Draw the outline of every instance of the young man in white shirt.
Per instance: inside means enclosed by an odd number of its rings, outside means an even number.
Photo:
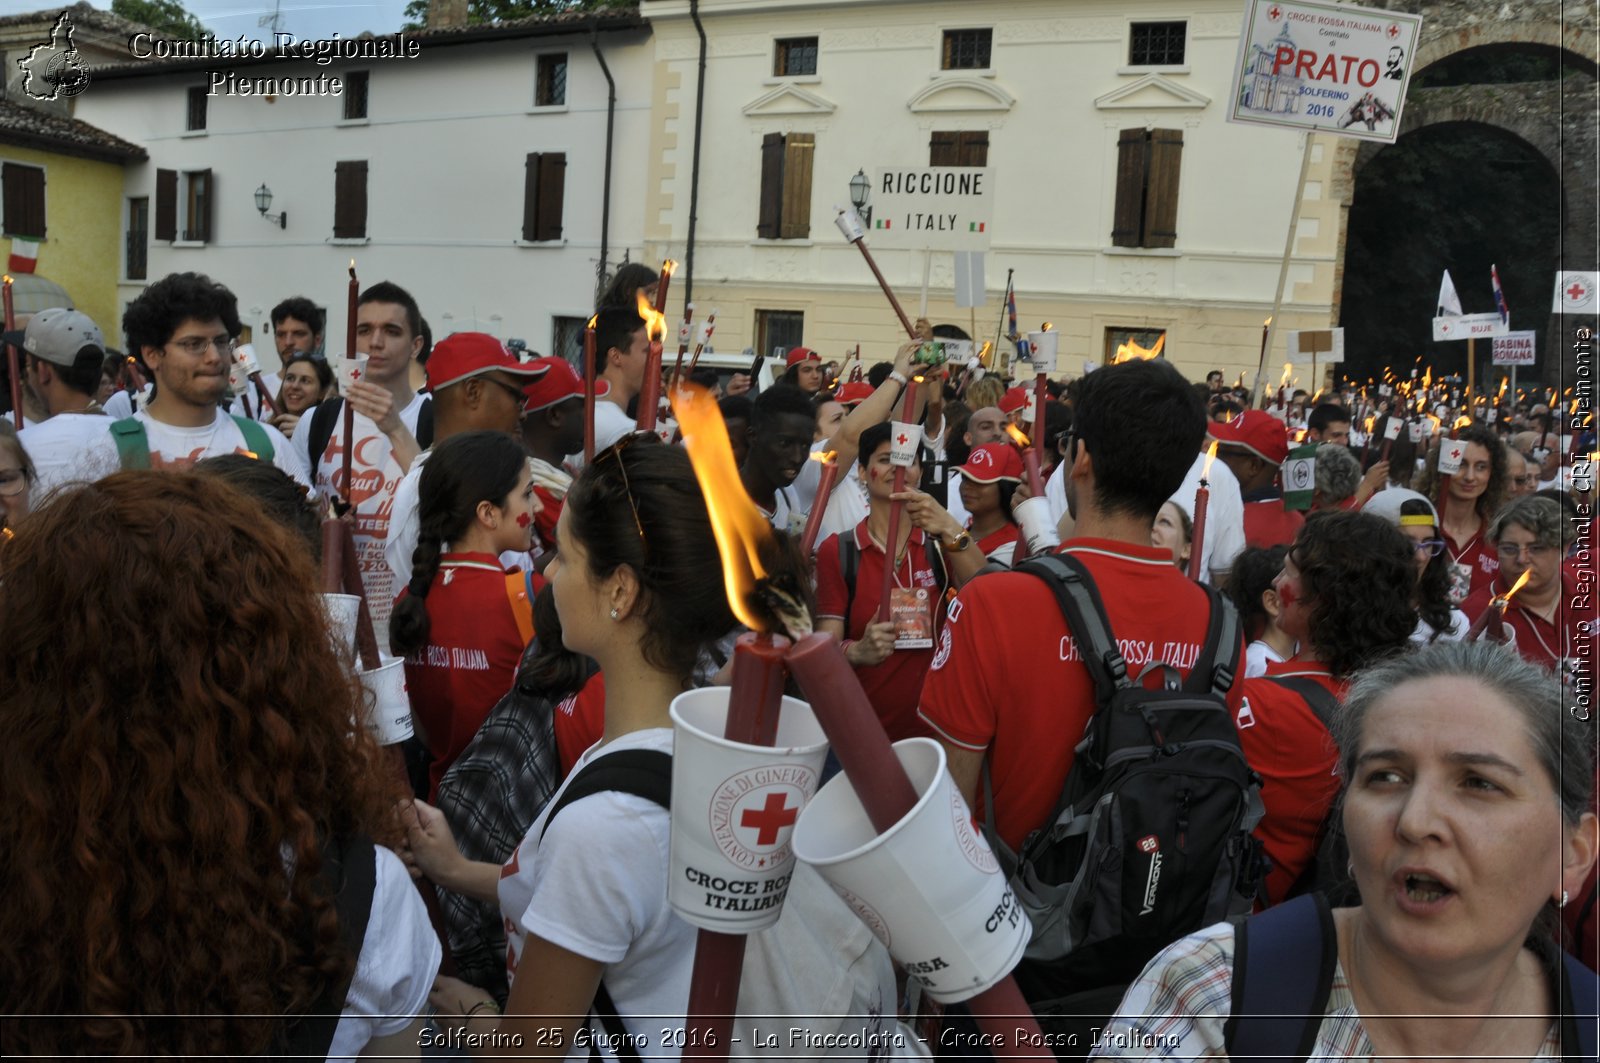
[[[92,481],[117,470],[115,456],[93,446],[103,440],[110,423],[94,397],[98,389],[105,356],[103,334],[90,318],[80,312],[54,307],[34,314],[23,332],[6,337],[24,351],[24,385],[51,416],[45,421],[25,428],[18,436],[38,471],[33,488],[35,504],[67,482]]]
[[[270,317],[274,332],[273,341],[281,366],[298,353],[315,353],[322,347],[325,315],[308,297],[296,296],[283,300],[272,309]],[[283,432],[285,426],[276,419],[283,415],[270,413],[252,385],[246,395],[234,400],[229,412],[252,417],[257,420],[272,423]],[[276,401],[281,392],[282,378],[278,373],[262,372],[261,377],[264,390]],[[294,430],[292,421],[287,431]]]
[[[108,431],[92,444],[88,460],[96,464],[106,461],[124,468],[186,469],[203,458],[237,452],[268,460],[303,484],[310,484],[304,464],[282,434],[269,426],[231,417],[219,406],[227,391],[235,337],[241,329],[235,296],[228,288],[199,273],[172,273],[148,288],[124,310],[123,327],[131,346],[154,380],[155,394],[146,407],[130,417],[111,422]]]
[[[646,325],[635,309],[631,308],[603,308],[598,312],[596,324],[596,347],[601,361],[596,378],[606,380],[610,390],[595,402],[595,452],[603,451],[636,428],[636,418],[627,414],[627,407],[641,391],[649,359],[649,341]],[[582,451],[568,459],[575,467],[582,465]]]

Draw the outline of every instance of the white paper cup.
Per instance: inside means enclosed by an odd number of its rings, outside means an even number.
[[[837,226],[846,240],[852,243],[865,237],[865,231],[862,220],[857,212],[852,209],[848,210],[836,207],[837,211],[835,221]]]
[[[791,836],[800,811],[816,792],[827,749],[826,737],[808,704],[790,696],[783,699],[775,745],[767,748],[723,739],[731,689],[712,686],[680,694],[670,705],[674,734],[669,900],[679,915],[696,927],[728,933],[750,933],[777,923],[793,867]]]
[[[262,370],[252,345],[243,343],[236,348],[234,354],[234,363],[241,367],[246,378],[253,373],[257,373]]]
[[[324,593],[322,597],[328,620],[329,630],[336,654],[348,665],[353,666],[357,650],[357,626],[360,601],[360,596],[340,593]]]
[[[893,421],[890,442],[890,461],[893,466],[908,468],[914,464],[924,434],[920,425],[897,421]]]
[[[230,396],[237,397],[246,392],[249,386],[249,381],[245,368],[240,363],[236,362],[230,366],[228,380],[228,388]]]
[[[1035,367],[1044,366],[1053,369],[1056,363],[1060,332],[1052,330],[1028,332],[1027,337],[1030,348],[1032,361]]]
[[[366,369],[368,362],[368,355],[358,355],[353,358],[339,358],[337,368],[337,375],[341,391],[347,391],[352,383],[366,378]]]
[[[1047,499],[1036,496],[1025,499],[1014,506],[1013,512],[1027,545],[1028,557],[1060,544],[1055,523],[1052,519]]]
[[[380,745],[386,746],[398,744],[412,737],[414,732],[405,676],[403,659],[383,655],[379,669],[359,673],[366,694],[364,723]]]
[[[969,811],[945,768],[945,751],[932,739],[914,738],[895,743],[894,750],[920,798],[907,815],[881,836],[872,826],[848,778],[842,774],[829,781],[803,811],[792,838],[798,858],[814,867],[880,938],[893,956],[936,1002],[947,1004],[966,1000],[998,983],[1021,959],[1032,929],[986,841],[972,824]]]
[[[1438,473],[1445,475],[1454,475],[1460,471],[1467,442],[1445,438],[1441,441],[1438,459]]]

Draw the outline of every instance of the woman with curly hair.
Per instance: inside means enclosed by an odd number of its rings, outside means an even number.
[[[1419,613],[1417,626],[1411,637],[1413,642],[1428,643],[1440,640],[1451,641],[1462,639],[1471,626],[1467,614],[1450,603],[1445,544],[1439,533],[1437,512],[1429,500],[1417,492],[1399,488],[1391,488],[1376,494],[1361,510],[1395,524],[1412,545],[1417,576],[1411,600]]]
[[[1262,798],[1267,812],[1255,830],[1271,863],[1265,886],[1269,904],[1283,900],[1314,854],[1321,828],[1339,786],[1333,771],[1338,753],[1328,735],[1328,723],[1351,675],[1363,667],[1404,650],[1418,621],[1409,597],[1394,591],[1415,581],[1412,548],[1398,530],[1384,520],[1364,513],[1327,512],[1314,514],[1297,533],[1274,585],[1280,603],[1279,626],[1299,643],[1296,655],[1281,663],[1268,665],[1264,676],[1243,680],[1243,697],[1237,720],[1245,758],[1263,779]]]
[[[396,791],[365,728],[350,725],[364,714],[362,690],[337,657],[322,624],[317,574],[302,543],[245,495],[217,478],[188,472],[125,472],[65,491],[0,546],[0,797],[7,811],[0,824],[0,998],[14,1018],[6,1020],[6,1052],[30,1055],[352,1056],[366,1050],[416,1057],[419,1014],[441,959],[439,946],[401,860],[373,843],[393,840]]]
[[[1424,465],[1411,487],[1436,503],[1441,518],[1439,525],[1448,555],[1449,594],[1451,605],[1460,605],[1469,595],[1492,583],[1499,570],[1498,555],[1486,535],[1488,523],[1504,504],[1508,481],[1506,447],[1491,428],[1475,424],[1461,430],[1456,439],[1466,443],[1459,471],[1449,477],[1441,492],[1438,464],[1440,440],[1429,447]]]
[[[333,371],[326,360],[306,352],[298,352],[284,362],[281,372],[281,383],[276,403],[277,413],[265,419],[286,436],[292,438],[301,417],[318,404],[330,393],[333,385]]]

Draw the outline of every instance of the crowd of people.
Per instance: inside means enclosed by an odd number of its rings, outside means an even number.
[[[835,637],[888,739],[933,738],[961,795],[1008,874],[1039,841],[1096,760],[1101,667],[1147,689],[1207,691],[1254,780],[1236,919],[1181,927],[1088,984],[1030,953],[1015,975],[1043,1022],[1062,998],[1088,1009],[1104,1036],[1055,1048],[1061,1057],[1566,1055],[1593,1044],[1593,969],[1600,960],[1595,731],[1587,710],[1595,662],[1592,427],[1571,429],[1561,407],[1394,375],[1309,396],[1190,382],[1163,358],[1108,364],[1067,383],[945,359],[964,331],[926,323],[888,358],[852,369],[796,346],[769,387],[747,372],[665,377],[660,410],[639,411],[654,360],[640,303],[655,298],[653,270],[621,269],[596,308],[596,378],[478,331],[433,338],[414,296],[388,280],[358,294],[354,362],[324,355],[324,312],[303,296],[272,309],[279,373],[255,373],[232,292],[194,272],[157,280],[125,310],[126,356],[82,312],[45,309],[17,332],[21,429],[0,434],[0,784],[6,796],[0,942],[7,1054],[385,1056],[496,1054],[668,1059],[682,1055],[696,932],[668,903],[670,814],[657,799],[618,789],[567,791],[596,762],[671,765],[673,698],[728,681],[735,620],[709,512],[669,404],[681,386],[714,393],[745,494],[773,529],[769,569],[800,588],[817,630]],[[907,1035],[894,1054],[943,1056],[971,1016],[932,1006],[848,905],[802,866],[779,924],[752,936],[740,1011]],[[327,527],[345,525],[373,642],[405,676],[411,738],[395,743],[374,725],[370,666],[333,621]],[[1059,557],[1096,600],[1116,647],[1100,660],[1036,559]],[[1180,825],[1169,892],[1206,860]],[[1173,902],[1152,873],[1135,886],[1146,907]],[[1297,1026],[1252,1024],[1256,1012],[1310,1016]],[[1308,970],[1309,996],[1282,996]]]

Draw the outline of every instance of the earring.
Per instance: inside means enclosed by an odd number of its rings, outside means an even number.
[[[1567,906],[1569,899],[1569,893],[1567,890],[1563,890],[1561,900],[1558,907],[1563,909]]]
[[[1354,870],[1353,861],[1347,862],[1347,877],[1353,879],[1354,877]]]
[[[619,620],[620,618],[619,610],[616,608],[612,608],[609,613],[610,617],[613,621]]]

